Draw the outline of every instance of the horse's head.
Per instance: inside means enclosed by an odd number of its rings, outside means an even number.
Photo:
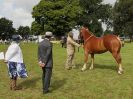
[[[79,39],[83,40],[84,41],[85,41],[92,36],[94,36],[93,33],[91,33],[87,27],[82,27],[80,30]]]
[[[83,39],[82,28],[81,28],[79,32],[79,35],[78,37],[81,41]]]
[[[87,34],[85,33],[89,34],[87,32],[90,30],[86,27],[82,27],[80,30],[79,38],[82,39],[83,39],[83,37]]]

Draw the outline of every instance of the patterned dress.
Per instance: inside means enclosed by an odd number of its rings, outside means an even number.
[[[5,59],[7,62],[8,72],[11,79],[19,77],[21,78],[25,78],[28,77],[25,65],[23,62],[23,57],[22,52],[19,46],[20,45],[15,42],[12,42],[10,46],[9,46],[7,51],[5,55]]]
[[[7,65],[10,78],[16,78],[17,77],[24,78],[28,77],[25,65],[24,63],[10,62],[9,61]]]

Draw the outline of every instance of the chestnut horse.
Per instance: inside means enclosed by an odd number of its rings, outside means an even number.
[[[88,59],[88,54],[91,54],[91,64],[90,69],[93,69],[94,59],[94,54],[100,54],[108,51],[112,54],[119,66],[118,73],[118,74],[122,74],[123,71],[121,63],[121,54],[120,56],[121,43],[120,39],[115,35],[111,34],[106,35],[102,37],[97,37],[92,34],[88,29],[89,28],[83,27],[80,30],[80,37],[83,38],[84,42],[84,54],[85,58],[84,60],[84,64],[82,68],[82,71],[86,70],[86,67]]]

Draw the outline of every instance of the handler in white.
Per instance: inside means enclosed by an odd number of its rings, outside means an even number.
[[[21,88],[17,88],[16,85],[17,79],[18,77],[25,78],[27,77],[27,73],[26,71],[25,64],[23,62],[23,57],[22,52],[19,46],[20,37],[17,35],[13,35],[12,38],[13,41],[12,42],[10,46],[9,46],[7,51],[5,55],[5,63],[7,63],[9,75],[11,80],[10,85],[10,89],[13,90],[18,90]]]

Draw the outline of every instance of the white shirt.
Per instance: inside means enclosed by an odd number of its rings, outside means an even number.
[[[5,55],[5,60],[7,61],[14,62],[23,63],[23,57],[22,52],[18,44],[14,42],[12,42],[10,46],[9,46],[7,51]]]

